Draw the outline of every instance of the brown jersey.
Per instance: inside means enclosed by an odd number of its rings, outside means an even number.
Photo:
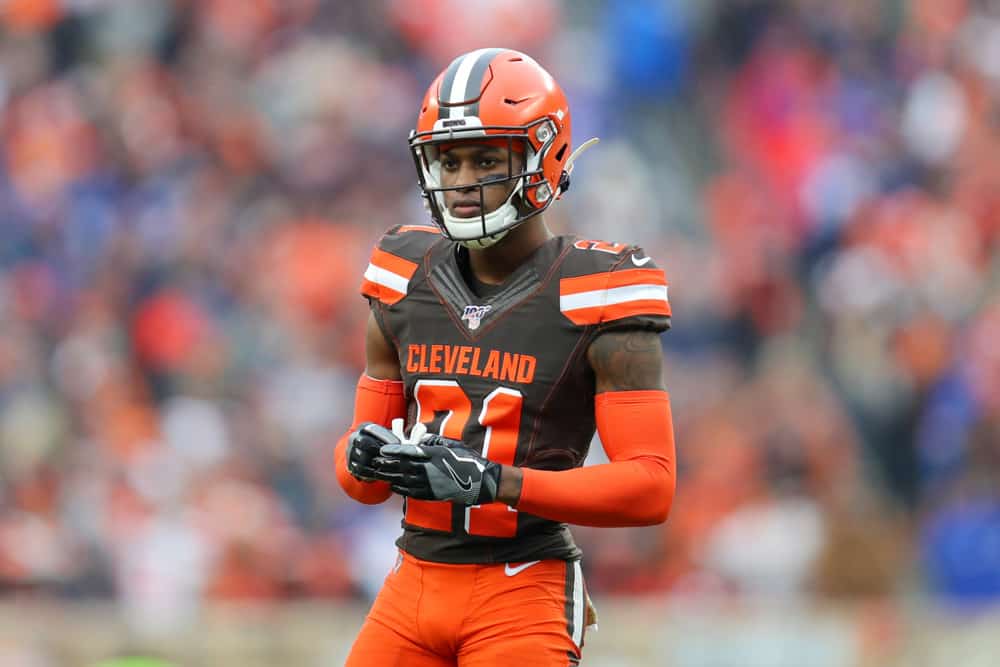
[[[560,236],[546,241],[489,297],[478,297],[464,279],[458,254],[464,251],[428,226],[400,226],[388,231],[375,248],[361,287],[381,328],[397,349],[408,406],[407,426],[424,421],[429,430],[463,442],[465,446],[499,463],[548,470],[563,470],[582,466],[595,430],[595,377],[585,357],[588,345],[598,333],[630,327],[662,332],[670,326],[666,276],[639,247]],[[502,503],[470,507],[450,503],[407,499],[399,547],[423,560],[454,563],[484,563],[577,558],[580,554],[566,525],[521,512]]]

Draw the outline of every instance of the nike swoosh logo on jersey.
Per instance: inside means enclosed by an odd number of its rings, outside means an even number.
[[[461,480],[457,473],[446,459],[443,464],[446,468],[453,479],[459,487],[466,491],[470,490],[472,486],[472,479],[470,475],[465,481]]]
[[[505,567],[504,571],[506,576],[511,577],[516,575],[534,565],[538,564],[540,560],[535,560],[512,567],[509,563],[505,563]]]
[[[630,256],[632,261],[635,266],[640,267],[644,265],[652,259],[648,256],[641,259],[637,259],[637,258],[634,254]]]

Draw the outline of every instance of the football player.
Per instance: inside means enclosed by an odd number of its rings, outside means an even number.
[[[366,338],[367,366],[357,387],[354,425],[336,446],[336,474],[347,494],[363,503],[381,503],[394,492],[406,497],[399,557],[369,613],[348,660],[350,667],[549,666],[578,664],[590,615],[577,547],[566,524],[610,527],[652,525],[666,521],[674,493],[675,465],[671,411],[662,376],[660,333],[670,327],[666,276],[641,247],[551,234],[543,212],[568,190],[573,160],[570,108],[557,82],[527,54],[493,47],[460,55],[430,84],[408,143],[433,225],[399,225],[385,234],[373,252],[360,289],[371,305]],[[610,462],[581,468],[596,427]],[[423,437],[402,437],[388,427],[401,417]]]

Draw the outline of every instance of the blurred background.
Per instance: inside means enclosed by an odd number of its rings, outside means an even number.
[[[110,665],[339,665],[393,558],[400,506],[361,507],[339,491],[332,470],[332,445],[350,422],[354,384],[363,367],[364,302],[356,291],[373,241],[394,223],[426,223],[405,141],[426,85],[456,54],[486,45],[526,50],[555,75],[570,98],[576,144],[596,134],[603,142],[580,161],[572,190],[550,213],[556,231],[641,243],[671,278],[675,328],[663,337],[679,455],[679,491],[668,523],[647,529],[575,529],[603,628],[589,637],[584,664],[611,667],[995,665],[1000,651],[1000,2],[996,0],[101,0],[0,0],[0,664],[5,666]],[[111,662],[140,653],[171,662]]]

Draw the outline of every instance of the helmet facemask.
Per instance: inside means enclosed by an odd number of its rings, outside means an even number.
[[[476,117],[466,117],[462,128],[444,128],[422,133],[411,133],[410,145],[426,204],[434,220],[441,228],[445,236],[469,248],[480,249],[494,245],[511,230],[546,209],[557,196],[546,179],[542,167],[543,160],[555,141],[557,132],[549,119],[541,118],[527,126],[480,126]],[[477,183],[443,186],[441,178],[441,145],[455,143],[476,144],[477,139],[483,142],[507,141],[507,174],[486,178]],[[472,191],[471,196],[480,200],[480,216],[467,218],[451,215],[445,201],[445,191]],[[510,183],[514,184],[506,198],[492,212],[486,209],[485,188],[502,186]],[[514,155],[516,146],[523,148],[521,169],[515,172]]]

